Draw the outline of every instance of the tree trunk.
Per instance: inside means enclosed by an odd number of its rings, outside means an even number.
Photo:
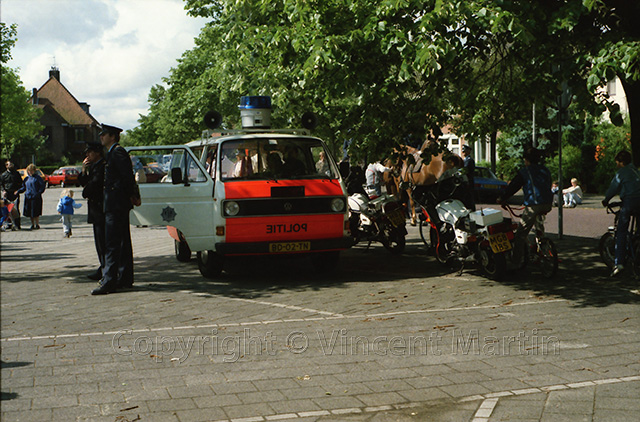
[[[630,124],[631,130],[631,144],[633,159],[633,161],[636,166],[640,166],[640,81],[627,81],[621,78],[621,80],[625,93],[629,109]]]

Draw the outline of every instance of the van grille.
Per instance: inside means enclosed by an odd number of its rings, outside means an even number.
[[[239,206],[239,211],[237,215],[224,217],[229,218],[286,215],[315,214],[342,214],[346,208],[346,202],[342,211],[336,212],[331,209],[331,203],[335,198],[339,198],[345,202],[345,197],[306,197],[304,198],[276,198],[254,199],[235,199],[224,202],[235,201]]]

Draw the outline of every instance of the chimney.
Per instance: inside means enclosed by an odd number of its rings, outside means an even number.
[[[38,90],[35,88],[33,88],[32,91],[32,104],[35,105],[39,104],[38,94]]]
[[[81,102],[80,104],[79,102],[80,107],[82,108],[85,113],[89,114],[89,109],[90,105],[85,102]]]
[[[49,72],[50,79],[52,76],[60,82],[60,73],[59,69],[55,66],[52,66]]]

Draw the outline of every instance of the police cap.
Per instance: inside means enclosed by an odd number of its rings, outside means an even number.
[[[122,129],[114,126],[103,124],[101,126],[101,131],[98,136],[101,136],[107,134],[111,134],[115,135],[120,133],[124,130]]]
[[[95,152],[102,153],[104,152],[103,147],[101,143],[93,142],[86,142],[86,147],[84,151],[85,153],[90,152]]]

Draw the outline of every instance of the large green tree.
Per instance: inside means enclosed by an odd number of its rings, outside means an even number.
[[[29,93],[23,86],[16,72],[5,65],[11,58],[11,51],[16,41],[17,29],[15,24],[8,26],[4,23],[0,23],[1,39],[1,128],[1,152],[3,157],[27,157],[34,153],[41,147],[43,142],[38,133],[43,129],[38,120],[39,116],[38,110],[29,103]]]
[[[185,53],[166,81],[167,90],[159,101],[152,103],[149,120],[162,143],[176,143],[177,138],[196,137],[202,128],[201,116],[212,107],[222,112],[228,125],[236,124],[239,95],[272,94],[274,101],[274,125],[298,126],[299,115],[310,109],[321,117],[317,132],[336,147],[346,140],[352,140],[352,152],[367,151],[377,155],[397,143],[423,139],[431,128],[453,122],[458,130],[474,135],[493,134],[529,113],[534,101],[542,106],[554,106],[561,80],[569,82],[576,102],[593,113],[601,112],[607,103],[594,88],[617,74],[623,79],[631,111],[632,130],[640,112],[635,105],[634,89],[638,84],[637,26],[632,24],[639,5],[621,0],[541,0],[526,2],[511,0],[444,1],[440,0],[310,0],[185,0],[188,13],[212,19],[197,39],[197,47]],[[634,155],[640,154],[640,130],[633,131]],[[593,99],[604,100],[599,106]]]

